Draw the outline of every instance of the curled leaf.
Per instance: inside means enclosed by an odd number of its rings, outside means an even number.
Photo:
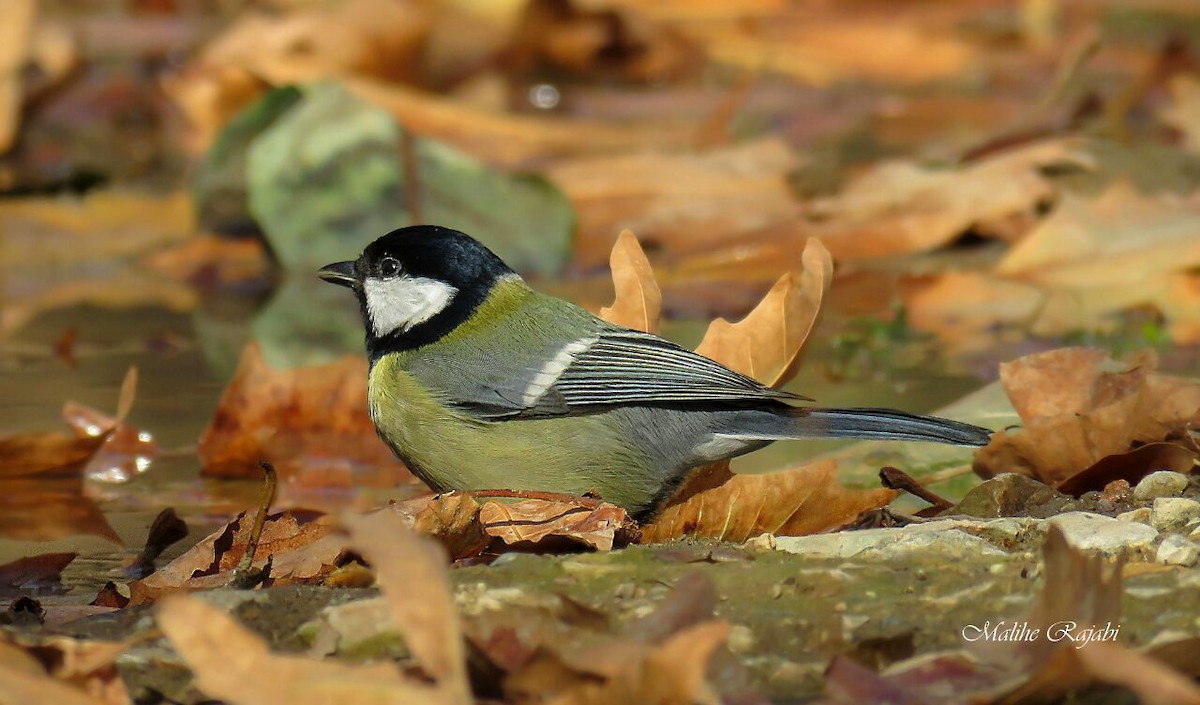
[[[630,230],[623,230],[611,252],[610,263],[615,291],[615,298],[613,304],[600,310],[599,317],[612,323],[652,333],[658,333],[662,298],[654,273],[636,237]]]
[[[851,490],[838,483],[835,460],[822,460],[791,469],[762,475],[733,475],[724,483],[697,493],[682,503],[667,507],[649,524],[642,527],[642,542],[655,542],[685,535],[713,537],[725,541],[742,541],[763,533],[782,535],[804,535],[847,526],[863,512],[887,505],[898,493],[889,489]]]
[[[833,265],[831,255],[818,239],[809,239],[802,255],[803,271],[790,272],[781,277],[758,305],[741,321],[732,324],[722,318],[713,321],[696,351],[771,386],[781,386],[794,375],[803,346],[816,321],[824,295],[828,290],[832,279]]]

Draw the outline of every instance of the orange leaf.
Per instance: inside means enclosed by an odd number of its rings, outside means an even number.
[[[1120,367],[1100,351],[1084,348],[1066,348],[1027,356],[1001,365],[1001,379],[1012,404],[1025,424],[1022,429],[995,433],[990,444],[978,452],[972,465],[976,473],[987,478],[1003,472],[1019,472],[1057,487],[1108,457],[1126,452],[1138,446],[1176,438],[1182,430],[1194,427],[1200,420],[1200,383],[1155,372],[1156,361],[1150,355]],[[1150,451],[1125,458],[1108,460],[1108,464],[1121,463],[1127,480],[1135,482],[1161,462],[1163,457]]]
[[[802,254],[803,271],[790,272],[781,277],[755,309],[737,324],[731,324],[723,319],[714,320],[696,351],[771,386],[783,385],[793,376],[803,346],[816,321],[822,300],[831,283],[833,266],[829,253],[818,240],[810,238]]]
[[[649,524],[642,527],[642,542],[655,542],[686,535],[711,537],[736,542],[764,533],[783,535],[804,535],[842,527],[850,523],[863,512],[884,506],[898,495],[896,491],[886,489],[850,490],[839,484],[836,475],[836,461],[822,460],[788,470],[758,475],[734,475],[725,483],[694,495],[684,503],[666,508]]]
[[[548,539],[559,538],[601,550],[610,550],[615,544],[628,543],[631,531],[635,531],[634,525],[624,509],[604,502],[597,506],[561,501],[530,499],[515,503],[487,502],[480,508],[479,519],[486,533],[499,538],[506,544],[529,543],[538,544]]]
[[[123,424],[135,397],[137,378],[136,368],[130,368],[125,377],[119,394],[117,416],[113,418],[69,401],[64,410],[69,425],[85,412],[91,421],[85,431],[73,425],[77,433],[44,432],[24,434],[0,438],[0,477],[10,478],[47,472],[62,471],[74,472],[82,469],[96,454]]]
[[[651,266],[634,234],[628,230],[623,230],[612,250],[610,262],[615,291],[615,298],[613,304],[600,310],[599,317],[611,323],[651,333],[658,333],[662,296]]]
[[[366,398],[367,363],[361,356],[347,356],[330,364],[279,371],[268,366],[258,346],[253,344],[245,349],[234,377],[223,394],[214,417],[200,439],[198,450],[205,474],[226,477],[259,477],[258,462],[265,460],[273,462],[281,473],[296,473],[314,465],[327,466],[331,459],[338,459],[351,466],[364,465],[390,471],[393,483],[409,478],[388,447],[378,438],[369,415]]]

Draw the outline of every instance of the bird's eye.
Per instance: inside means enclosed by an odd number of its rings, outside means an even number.
[[[390,278],[399,274],[401,267],[397,259],[390,257],[386,257],[380,261],[379,268],[380,274],[386,278]]]

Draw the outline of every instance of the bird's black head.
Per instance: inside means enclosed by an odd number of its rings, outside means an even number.
[[[418,225],[395,230],[370,243],[356,261],[331,264],[319,270],[318,275],[324,280],[350,288],[357,294],[366,327],[368,353],[373,361],[386,352],[416,348],[434,342],[467,320],[499,280],[517,276],[502,260],[480,243],[462,232],[438,226]]]

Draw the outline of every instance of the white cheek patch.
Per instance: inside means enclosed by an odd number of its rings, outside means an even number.
[[[385,280],[369,278],[363,283],[368,317],[375,336],[382,337],[398,332],[406,332],[415,326],[432,318],[444,310],[458,293],[458,289],[443,281],[428,278],[403,276]]]

